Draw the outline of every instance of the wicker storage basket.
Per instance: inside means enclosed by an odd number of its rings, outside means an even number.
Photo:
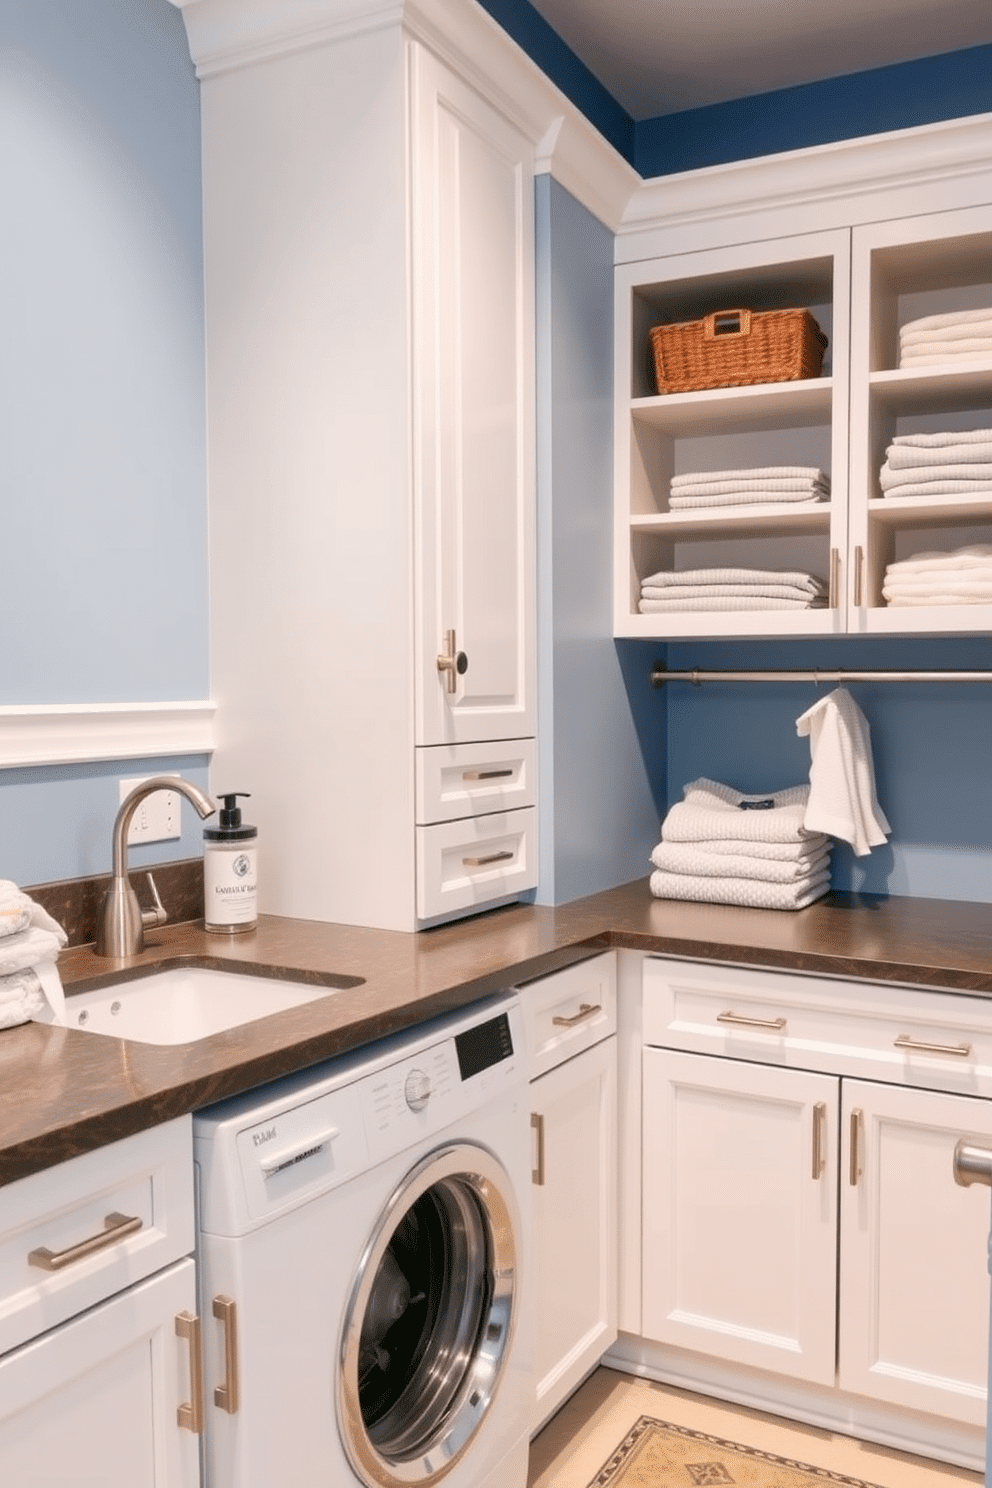
[[[740,309],[717,312],[700,321],[654,326],[649,333],[653,356],[657,391],[663,394],[819,377],[828,340],[808,310],[794,309],[755,313]]]

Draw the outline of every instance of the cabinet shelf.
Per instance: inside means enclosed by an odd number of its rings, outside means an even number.
[[[832,506],[828,501],[791,511],[785,503],[729,508],[719,508],[630,516],[631,533],[653,533],[676,537],[744,537],[761,533],[829,533]]]
[[[833,378],[752,385],[748,387],[712,389],[687,393],[661,395],[632,399],[631,414],[635,421],[678,437],[717,433],[729,428],[764,430],[814,426],[829,421],[833,391]]]

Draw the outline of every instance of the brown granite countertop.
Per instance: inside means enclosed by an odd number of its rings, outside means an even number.
[[[150,932],[142,955],[117,964],[98,960],[87,945],[65,951],[58,964],[67,995],[180,961],[321,982],[331,975],[362,978],[361,984],[333,990],[323,999],[187,1046],[155,1046],[89,1034],[76,1029],[30,1024],[0,1032],[0,1184],[8,1183],[82,1152],[279,1077],[613,946],[697,959],[931,987],[992,997],[992,907],[979,904],[834,893],[797,914],[652,899],[645,879],[559,907],[513,906],[415,935],[263,916],[255,933],[227,938],[206,934],[195,921]]]

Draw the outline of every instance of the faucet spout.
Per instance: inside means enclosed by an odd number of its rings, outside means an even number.
[[[97,923],[95,953],[102,957],[121,958],[137,954],[143,949],[145,927],[164,924],[167,917],[152,883],[156,906],[154,910],[142,911],[128,877],[127,854],[127,835],[131,820],[141,801],[158,790],[173,790],[185,796],[195,808],[202,819],[212,815],[216,809],[213,802],[197,787],[178,776],[162,775],[147,779],[132,790],[121,804],[114,822],[112,846],[112,880],[103,900]]]

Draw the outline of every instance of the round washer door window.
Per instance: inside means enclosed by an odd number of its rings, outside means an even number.
[[[337,1408],[343,1444],[357,1475],[370,1488],[433,1484],[443,1478],[465,1453],[495,1399],[508,1358],[516,1317],[518,1249],[511,1185],[505,1169],[485,1147],[464,1143],[445,1146],[428,1155],[410,1172],[387,1202],[358,1266],[346,1312],[341,1344]]]

